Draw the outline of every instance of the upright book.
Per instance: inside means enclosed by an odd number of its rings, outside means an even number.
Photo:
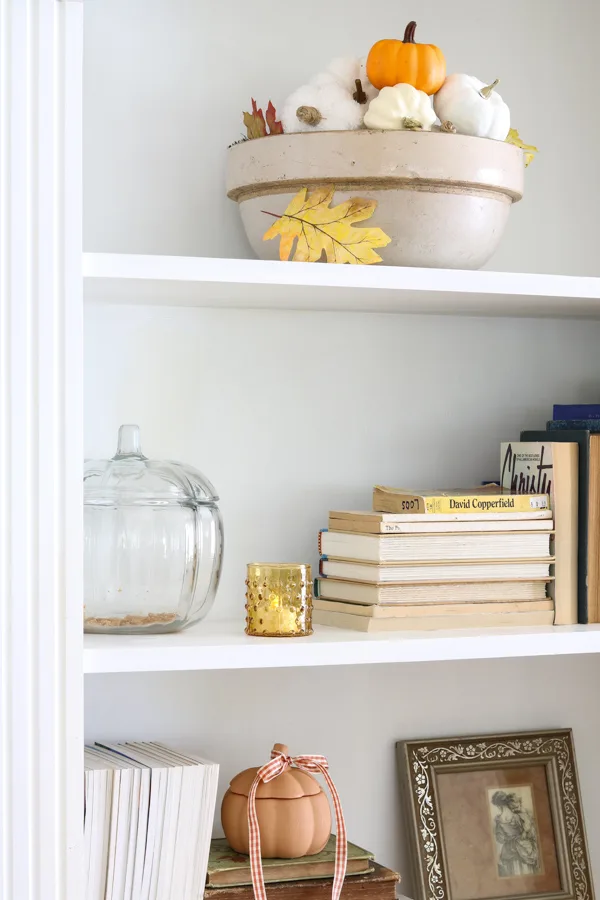
[[[373,496],[373,507],[375,511],[402,514],[425,514],[431,516],[465,513],[476,515],[528,513],[549,507],[549,499],[546,493],[540,491],[523,496],[509,490],[504,490],[495,484],[475,488],[444,491],[436,490],[416,492],[401,488],[375,486]]]
[[[577,443],[579,447],[578,508],[578,620],[580,624],[596,623],[600,622],[600,434],[592,434],[588,431],[576,430],[563,430],[550,433],[539,431],[522,431],[521,441],[544,441],[550,438],[555,442]]]
[[[578,444],[571,442],[564,443],[548,440],[537,442],[511,442],[501,444],[501,483],[506,490],[529,495],[537,495],[541,492],[549,492],[554,516],[554,534],[555,578],[553,585],[553,598],[555,602],[555,625],[574,625],[578,622],[577,572],[578,534]]]

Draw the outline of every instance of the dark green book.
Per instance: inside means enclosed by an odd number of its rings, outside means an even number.
[[[262,859],[265,883],[333,878],[335,862],[335,836],[331,835],[326,847],[320,853],[295,859]],[[207,888],[242,886],[252,883],[249,858],[232,850],[224,839],[212,839],[207,871]],[[347,846],[348,858],[346,875],[356,875],[373,872],[373,854],[349,842]]]
[[[598,482],[600,478],[600,434],[591,434],[589,430],[575,429],[558,429],[545,431],[521,431],[521,441],[545,441],[577,443],[579,447],[578,518],[578,578],[577,597],[578,619],[579,624],[599,622],[600,593],[598,558],[600,551],[600,540],[597,502]]]

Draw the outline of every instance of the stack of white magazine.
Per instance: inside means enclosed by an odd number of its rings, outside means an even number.
[[[159,743],[140,743],[108,744],[97,743],[85,748],[85,806],[84,819],[86,900],[198,900],[203,896],[216,800],[219,766],[192,754],[170,749]]]

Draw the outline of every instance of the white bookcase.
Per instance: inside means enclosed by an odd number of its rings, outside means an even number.
[[[434,1],[415,12],[387,0],[375,5],[304,0],[302,23],[269,0],[215,4],[200,0],[0,0],[0,380],[1,900],[81,900],[82,744],[86,737],[151,739],[194,744],[222,764],[221,792],[235,771],[263,760],[275,740],[297,751],[325,753],[343,800],[350,837],[405,874],[403,889],[410,896],[409,866],[395,770],[394,741],[404,738],[568,726],[574,730],[592,864],[600,874],[600,800],[598,794],[600,631],[599,627],[369,636],[322,628],[311,638],[283,643],[243,636],[245,562],[260,558],[316,560],[316,533],[331,507],[364,508],[373,482],[464,485],[497,475],[500,440],[543,424],[554,401],[597,401],[600,391],[600,266],[597,253],[600,125],[585,88],[600,75],[596,47],[600,10],[595,0],[507,0],[498,7],[474,0]],[[277,101],[336,54],[363,52],[377,38],[398,33],[415,13],[422,36],[446,48],[449,68],[500,78],[523,138],[542,147],[491,271],[471,272],[267,263],[252,259],[234,206],[223,193],[226,146],[237,137],[250,96]],[[219,488],[226,532],[225,566],[219,595],[208,620],[180,635],[137,637],[81,636],[81,457],[111,455],[119,423],[138,422],[146,454],[181,459],[202,469]]]

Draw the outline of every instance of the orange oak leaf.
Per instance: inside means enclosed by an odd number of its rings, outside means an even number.
[[[276,110],[271,101],[269,100],[266,113],[266,120],[269,130],[270,135],[283,134],[283,127],[281,122],[276,119]]]
[[[248,139],[252,139],[266,136],[267,132],[266,125],[262,109],[257,109],[256,101],[252,98],[252,113],[246,112],[243,113],[243,122],[246,127]]]
[[[322,186],[310,190],[306,187],[302,188],[290,202],[282,216],[263,210],[266,214],[276,216],[277,220],[264,234],[263,241],[280,237],[280,259],[309,262],[318,262],[324,254],[328,263],[371,264],[383,261],[373,248],[384,247],[392,240],[381,228],[353,227],[356,222],[368,219],[372,216],[377,206],[377,201],[355,197],[331,207],[335,191],[335,186]]]

